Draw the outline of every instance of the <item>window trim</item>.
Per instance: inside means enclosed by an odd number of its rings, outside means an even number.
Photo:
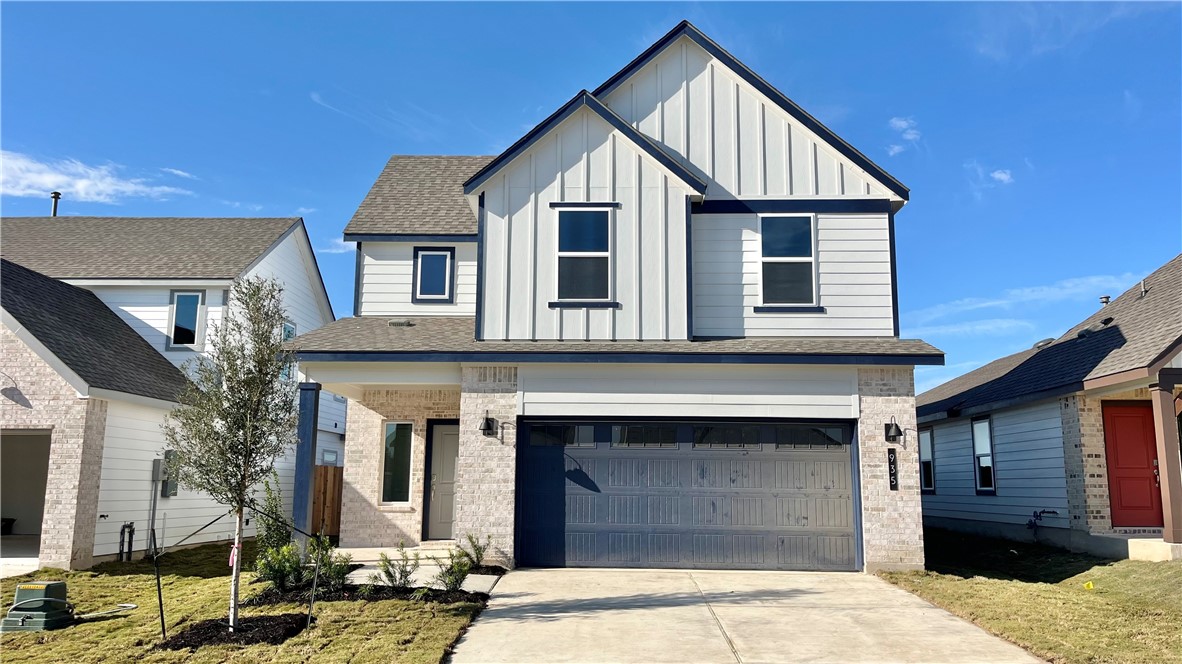
[[[758,214],[759,256],[759,268],[757,313],[823,313],[820,303],[819,292],[819,279],[818,240],[817,235],[818,215],[814,213],[789,214],[783,213]],[[767,302],[764,296],[764,264],[769,262],[784,263],[811,263],[812,291],[812,301],[795,303]],[[808,258],[796,257],[767,257],[763,256],[764,223],[765,219],[799,218],[809,217],[810,225],[811,254]]]
[[[413,304],[455,304],[456,247],[452,246],[433,247],[429,246],[414,246],[413,251],[411,300]],[[445,255],[448,261],[447,273],[445,277],[445,296],[420,294],[421,278],[421,262],[419,257],[424,254]]]
[[[381,460],[378,469],[378,507],[403,507],[412,506],[414,477],[415,439],[413,421],[393,419],[383,419],[381,429],[382,434],[381,443],[382,447]],[[404,424],[410,427],[410,457],[408,461],[407,500],[403,501],[383,501],[385,466],[386,461],[385,446],[388,426],[392,424],[397,425]]]
[[[920,484],[921,494],[928,495],[932,495],[936,493],[935,439],[935,431],[934,427],[923,427],[918,430],[917,436],[918,440],[917,449],[920,467]],[[932,472],[931,473],[932,481],[930,487],[924,487],[923,482],[923,468],[922,464],[924,463],[922,437],[924,433],[928,433],[930,446],[930,457],[927,461],[931,463]]]
[[[204,348],[206,315],[206,291],[194,289],[171,289],[170,295],[169,313],[165,344],[165,351],[189,351],[202,352]],[[195,326],[195,340],[193,344],[179,344],[172,342],[175,329],[177,297],[182,295],[198,295],[197,315]]]
[[[994,444],[994,438],[991,415],[972,417],[970,424],[970,440],[973,464],[974,480],[974,485],[977,495],[996,495],[997,477],[996,455]],[[976,448],[975,425],[981,421],[988,421],[989,431],[989,454],[978,454]],[[979,458],[989,456],[992,470],[992,483],[990,487],[984,488],[980,487]]]
[[[620,204],[604,203],[589,204],[576,202],[551,202],[551,208],[555,211],[554,222],[554,289],[555,299],[547,305],[551,308],[599,308],[605,305],[616,304],[614,293],[615,281],[614,277],[615,213]],[[606,257],[608,261],[606,297],[601,298],[563,298],[559,296],[560,260],[564,257]],[[608,234],[606,252],[565,252],[560,250],[561,215],[564,211],[577,212],[605,212],[607,216]]]

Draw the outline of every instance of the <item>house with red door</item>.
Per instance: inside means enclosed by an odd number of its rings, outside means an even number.
[[[1114,557],[1155,560],[1182,559],[1182,461],[1179,450],[1182,379],[1182,258],[1180,254],[1114,300],[1101,296],[1102,308],[1058,338],[1042,341],[1030,349],[999,359],[916,397],[924,525],[1040,541]]]

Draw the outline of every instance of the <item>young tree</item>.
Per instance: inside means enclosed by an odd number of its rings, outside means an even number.
[[[169,471],[184,488],[207,493],[219,503],[228,506],[236,518],[228,622],[232,632],[238,627],[238,601],[244,514],[259,484],[272,472],[277,458],[295,443],[297,418],[296,384],[289,354],[283,348],[283,327],[286,317],[281,299],[282,287],[274,280],[250,278],[235,282],[221,322],[213,327],[208,354],[191,360],[184,366],[192,382],[163,426],[169,448],[175,452]]]

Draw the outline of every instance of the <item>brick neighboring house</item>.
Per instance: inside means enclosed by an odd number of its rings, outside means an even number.
[[[924,524],[1026,539],[1033,535],[1027,524],[1035,519],[1039,540],[1103,555],[1157,560],[1182,558],[1182,458],[1179,451],[1179,419],[1182,409],[1182,259],[1181,254],[1061,336],[986,365],[916,397],[922,455]]]
[[[309,382],[303,386],[303,429],[312,430],[321,386],[350,398],[341,537],[344,547],[381,547],[488,534],[503,561],[516,565],[868,570],[923,568],[917,447],[896,435],[914,427],[913,365],[943,363],[942,353],[924,342],[898,338],[893,219],[909,198],[905,187],[688,23],[682,23],[592,93],[584,89],[500,156],[394,156],[345,228],[344,240],[357,243],[355,315],[300,336],[293,344]]]
[[[63,216],[0,219],[3,259],[3,355],[0,359],[0,516],[15,519],[13,536],[1,540],[6,568],[17,557],[38,565],[80,569],[118,554],[123,524],[135,524],[131,550],[138,556],[147,548],[154,495],[157,509],[155,527],[162,544],[171,545],[226,511],[206,496],[182,489],[167,497],[153,473],[153,461],[161,457],[165,444],[160,426],[184,381],[179,365],[204,352],[214,323],[220,319],[233,279],[249,275],[276,277],[284,286],[284,301],[290,320],[284,332],[293,336],[334,320],[302,219],[126,218]],[[330,451],[338,464],[343,454],[345,404],[328,397],[322,401],[316,440],[317,461]],[[275,465],[287,499],[294,493],[295,458],[290,454]],[[213,541],[232,537],[233,521],[222,519],[189,542]]]

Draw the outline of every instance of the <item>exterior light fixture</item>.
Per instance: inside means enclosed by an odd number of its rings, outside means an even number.
[[[487,437],[493,437],[498,435],[498,424],[496,419],[489,416],[487,409],[486,414],[481,423],[480,428],[480,432]]]
[[[903,436],[903,432],[899,425],[896,422],[894,417],[892,416],[890,422],[884,425],[886,441],[890,442],[894,442],[898,440]]]

